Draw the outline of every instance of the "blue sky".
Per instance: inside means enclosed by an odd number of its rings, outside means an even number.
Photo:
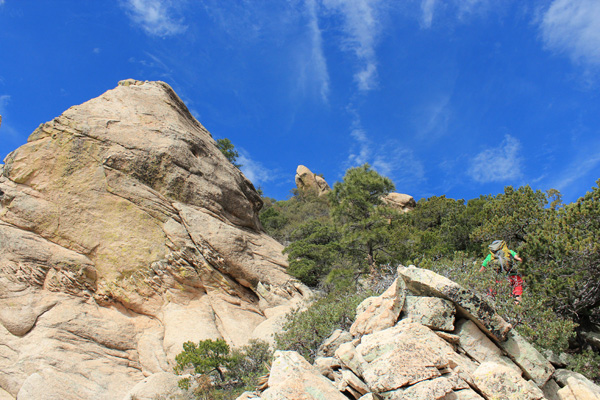
[[[240,151],[243,172],[269,196],[284,200],[295,186],[293,177],[299,163],[322,175],[331,184],[341,179],[346,169],[367,162],[394,181],[397,191],[421,198],[436,195],[465,199],[502,192],[505,185],[529,185],[536,189],[559,189],[570,203],[590,190],[600,176],[600,1],[592,0],[513,1],[509,0],[204,0],[52,0],[0,0],[0,159],[22,144],[37,126],[61,114],[65,110],[115,87],[120,79],[161,80],[171,85],[201,123],[217,138],[228,137]]]

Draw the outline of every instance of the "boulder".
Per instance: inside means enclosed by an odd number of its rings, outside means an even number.
[[[359,400],[383,400],[383,396],[382,398],[380,395],[373,393],[368,393],[363,396],[360,397]]]
[[[449,362],[447,355],[454,352],[452,347],[428,328],[422,325],[406,319],[401,321],[394,327],[363,336],[361,344],[356,347],[356,351],[364,361],[362,365],[362,376],[371,390],[379,393],[395,390],[421,381],[438,377],[442,375],[439,370],[448,366]],[[387,373],[394,370],[393,374]]]
[[[9,393],[2,389],[0,389],[0,400],[14,400],[15,398],[9,394]]]
[[[382,397],[386,400],[420,400],[425,399],[438,400],[445,399],[448,394],[453,393],[452,385],[445,377],[440,377],[435,379],[422,381],[405,389],[401,389],[384,393]]]
[[[524,380],[519,373],[510,367],[492,362],[483,362],[477,369],[473,375],[475,385],[488,398],[512,400],[538,400],[544,398],[543,392],[534,384],[529,381]]]
[[[560,388],[554,379],[549,379],[543,387],[541,388],[544,395],[547,400],[561,400],[557,392],[561,389]]]
[[[340,362],[343,366],[352,371],[359,377],[363,377],[364,369],[366,362],[362,356],[357,350],[352,342],[348,342],[341,345],[335,352],[335,356]]]
[[[539,387],[543,386],[553,374],[555,370],[551,363],[528,342],[520,335],[515,330],[511,330],[508,335],[508,339],[500,345],[502,348],[523,371],[528,378],[533,380]]]
[[[454,325],[456,309],[450,301],[435,297],[406,296],[405,304],[402,310],[402,314],[434,330],[450,331],[454,331]]]
[[[350,329],[350,333],[354,336],[368,334],[391,327],[395,324],[399,316],[403,306],[406,293],[404,282],[402,279],[396,279],[388,289],[380,296],[367,298],[357,307],[357,316]]]
[[[469,389],[464,389],[462,390],[454,391],[446,395],[442,400],[482,400],[483,398],[478,393],[473,390]]]
[[[274,359],[272,364],[268,381],[268,388],[259,396],[264,400],[286,399],[309,400],[318,400],[322,399],[337,400],[347,400],[347,397],[342,394],[328,379],[323,376],[301,356],[297,353],[292,351],[276,351],[274,355]]]
[[[298,190],[303,191],[309,191],[314,193],[321,197],[331,191],[330,187],[327,183],[324,178],[311,172],[308,168],[302,165],[298,165],[295,177],[295,182]]]
[[[181,377],[167,372],[160,372],[149,376],[133,387],[123,398],[123,400],[154,400],[158,398],[175,400],[179,398],[183,399],[186,393],[178,387],[178,383]]]
[[[341,365],[340,361],[334,357],[318,357],[313,361],[313,366],[324,376],[334,381],[334,369],[340,369]]]
[[[340,392],[348,391],[357,399],[368,392],[370,391],[366,384],[351,371],[349,370],[342,370],[339,378],[336,383],[337,383],[337,387]]]
[[[569,377],[567,381],[565,386],[557,392],[558,396],[561,400],[596,400],[600,399],[600,393],[597,389],[597,387],[590,386],[583,380],[573,377]]]
[[[520,368],[507,357],[503,354],[502,350],[498,347],[479,329],[475,323],[469,320],[463,319],[457,323],[455,332],[459,338],[460,347],[473,359],[480,363],[487,361],[508,367],[521,374]]]
[[[25,144],[8,155],[0,173],[0,388],[14,396],[38,398],[40,392],[63,400],[83,398],[119,399],[147,376],[172,371],[174,358],[186,340],[223,339],[233,346],[245,345],[252,337],[270,340],[279,327],[284,312],[301,304],[311,291],[289,275],[282,245],[264,233],[257,214],[263,202],[250,181],[223,156],[212,137],[166,83],[126,80],[97,98],[69,109],[58,117],[36,128]]]
[[[405,194],[398,193],[392,192],[383,197],[382,198],[383,203],[392,208],[404,213],[408,212],[412,210],[416,207],[416,202],[412,196]]]
[[[439,297],[451,301],[457,309],[458,315],[465,317],[473,321],[487,335],[496,342],[501,342],[506,340],[508,332],[511,330],[512,326],[499,316],[496,312],[486,301],[476,294],[454,282],[432,271],[411,266],[408,267],[398,266],[398,276],[404,280],[408,289],[413,293],[417,295]]]
[[[330,357],[334,356],[335,352],[342,344],[352,341],[353,337],[351,333],[344,331],[340,329],[336,329],[320,346],[317,352],[317,356],[324,357]]]
[[[554,378],[559,385],[563,387],[557,393],[561,400],[572,400],[570,399],[583,400],[593,399],[595,400],[600,399],[600,386],[598,386],[581,374],[565,369],[557,369],[554,374]]]

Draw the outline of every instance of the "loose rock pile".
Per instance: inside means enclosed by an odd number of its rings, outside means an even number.
[[[558,370],[514,330],[480,297],[457,284],[429,270],[400,266],[398,270],[398,277],[388,290],[380,296],[366,299],[357,309],[357,317],[349,332],[336,331],[322,345],[313,366],[294,351],[276,351],[268,382],[268,388],[258,395],[244,394],[237,400],[248,399],[278,400],[283,399],[373,400],[377,399],[396,400],[442,399],[447,400],[495,399],[564,400],[600,399],[600,388],[581,375],[564,369]]]

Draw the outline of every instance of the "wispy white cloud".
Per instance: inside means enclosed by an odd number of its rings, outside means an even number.
[[[451,117],[450,100],[451,97],[448,93],[435,98],[423,108],[422,112],[416,117],[418,118],[417,122],[418,126],[417,131],[420,138],[424,140],[433,140],[437,139],[445,134]]]
[[[421,26],[424,28],[430,28],[432,24],[433,18],[434,13],[436,5],[436,0],[422,0],[421,5],[422,16],[421,19]]]
[[[521,146],[520,141],[511,135],[505,135],[503,141],[496,146],[482,151],[471,160],[471,164],[468,173],[474,180],[481,183],[502,182],[521,177],[522,173],[521,171],[522,159],[520,154]]]
[[[483,13],[487,11],[490,6],[490,0],[456,0],[455,5],[457,8],[459,20],[467,16],[473,14]]]
[[[321,30],[319,26],[318,11],[318,5],[316,0],[306,0],[305,5],[308,16],[308,26],[310,42],[309,51],[309,56],[304,64],[305,67],[301,76],[301,81],[305,82],[310,79],[316,82],[319,88],[319,95],[324,102],[328,101],[330,80],[326,60],[323,49],[323,40]]]
[[[356,113],[351,111],[354,115],[354,121],[350,136],[353,141],[350,153],[345,166],[347,168],[354,167],[368,163],[377,171],[381,174],[390,178],[395,182],[397,186],[402,186],[412,184],[425,180],[425,169],[423,164],[411,149],[406,148],[396,141],[376,142],[372,141],[365,129],[361,126],[360,119]]]
[[[257,187],[265,183],[274,181],[279,178],[277,171],[267,168],[261,163],[250,158],[249,154],[244,149],[239,149],[239,155],[237,162],[242,165],[241,170],[244,175]]]
[[[421,0],[420,7],[420,23],[421,27],[426,29],[431,28],[434,19],[438,13],[442,13],[445,15],[450,15],[460,21],[464,20],[471,15],[480,14],[485,14],[490,8],[491,4],[490,0],[449,0],[441,2],[438,0]]]
[[[149,35],[163,37],[179,34],[185,32],[187,26],[183,23],[183,19],[176,19],[173,15],[173,3],[169,0],[123,0],[123,5],[126,10],[128,15],[134,23],[138,25]]]
[[[6,107],[10,101],[11,96],[9,95],[0,95],[0,114],[4,114],[6,109]]]
[[[351,136],[355,141],[354,145],[348,158],[348,164],[352,166],[356,166],[361,165],[370,161],[372,150],[371,151],[372,143],[368,138],[365,131],[360,127],[356,126],[351,132]]]
[[[600,141],[596,141],[595,143],[589,143],[581,149],[572,162],[568,163],[562,172],[554,175],[554,180],[550,186],[561,191],[565,191],[570,187],[593,171],[598,171],[600,168]],[[594,179],[599,178],[596,175]]]
[[[343,16],[344,22],[343,30],[346,36],[343,45],[345,49],[354,53],[360,64],[359,69],[354,75],[354,79],[361,91],[367,91],[376,88],[377,84],[377,61],[375,48],[377,40],[381,27],[381,22],[378,16],[378,7],[381,2],[380,0],[323,0],[324,6],[331,10],[339,12]]]
[[[573,62],[596,66],[600,66],[600,2],[596,0],[554,0],[550,6],[543,15],[540,26],[542,36],[545,46],[549,49],[569,56]]]

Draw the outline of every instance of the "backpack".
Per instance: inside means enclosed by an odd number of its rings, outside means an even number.
[[[501,240],[496,240],[488,246],[491,256],[491,261],[496,267],[497,272],[507,273],[511,273],[513,269],[514,263],[514,258],[511,253],[505,241]]]

